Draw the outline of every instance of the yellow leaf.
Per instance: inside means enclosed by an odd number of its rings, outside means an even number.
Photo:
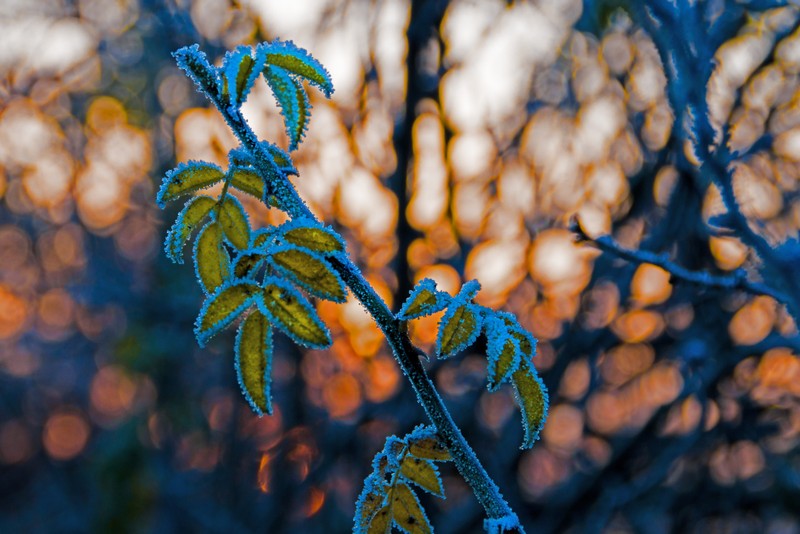
[[[274,264],[293,278],[302,286],[312,293],[324,298],[338,302],[344,302],[346,296],[344,283],[329,263],[322,258],[296,247],[291,247],[276,251],[271,255],[271,259]]]
[[[492,353],[495,351],[490,351],[489,380],[489,389],[493,391],[498,388],[501,383],[509,374],[513,372],[518,365],[519,352],[519,345],[516,338],[506,337],[498,354]]]
[[[254,283],[238,283],[238,284],[222,287],[209,297],[201,310],[197,320],[195,331],[201,344],[235,320],[247,307],[253,303],[253,298],[260,288]]]
[[[234,276],[237,278],[242,278],[248,275],[261,261],[263,257],[259,254],[242,254],[236,261],[234,267]]]
[[[452,459],[449,451],[439,439],[431,437],[421,439],[412,441],[409,444],[409,452],[416,457],[441,461],[446,461]]]
[[[209,163],[190,161],[180,165],[175,169],[167,173],[157,196],[157,202],[163,208],[165,203],[179,197],[210,186],[222,179],[224,174],[218,166]]]
[[[289,243],[317,252],[326,254],[334,252],[340,252],[344,251],[344,247],[342,243],[330,230],[319,227],[296,227],[288,230],[283,234],[283,238]]]
[[[272,414],[272,409],[270,391],[270,378],[272,355],[272,335],[271,328],[265,316],[255,309],[245,319],[240,326],[236,341],[236,365],[237,375],[243,393],[250,404],[259,415],[265,413]]]
[[[442,484],[436,468],[430,460],[421,459],[410,455],[406,455],[401,464],[400,471],[405,478],[433,494],[443,498],[444,494]]]
[[[240,203],[232,197],[227,196],[224,201],[220,209],[218,220],[227,238],[236,248],[241,250],[247,248],[250,240],[250,227],[245,213]]]
[[[240,168],[236,168],[231,171],[231,180],[230,185],[243,192],[255,197],[260,200],[263,200],[266,186],[265,182],[259,174],[255,170]]]
[[[395,486],[391,492],[391,514],[394,521],[402,528],[411,533],[428,533],[433,531],[415,495],[408,485],[401,483]]]
[[[388,504],[381,508],[372,518],[369,524],[368,534],[389,534],[391,531],[391,525],[392,515]]]
[[[457,353],[472,344],[475,340],[480,332],[480,317],[473,306],[469,304],[463,304],[458,306],[451,312],[446,313],[441,322],[437,342],[438,354],[442,357],[448,357]]]
[[[539,433],[544,424],[547,414],[549,403],[547,389],[539,377],[537,371],[530,362],[524,360],[520,365],[519,369],[513,373],[512,380],[520,406],[522,414],[522,422],[525,434],[524,440],[521,448],[530,448],[539,437]]]
[[[207,293],[213,293],[230,275],[230,259],[227,252],[222,245],[222,231],[217,223],[211,222],[204,227],[197,239],[195,247],[195,266],[198,277]]]
[[[330,335],[313,307],[299,292],[286,283],[273,277],[271,283],[266,283],[263,290],[263,304],[268,315],[272,317],[282,328],[285,332],[297,342],[315,348],[327,348],[331,343]]]

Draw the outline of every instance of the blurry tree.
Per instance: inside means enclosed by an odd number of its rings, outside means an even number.
[[[221,162],[235,141],[173,65],[168,52],[195,41],[212,53],[281,36],[312,51],[331,71],[337,90],[332,102],[312,99],[315,117],[297,160],[300,190],[316,214],[345,233],[372,282],[396,310],[413,281],[427,276],[452,293],[464,279],[480,278],[482,303],[514,311],[540,340],[536,363],[554,399],[539,446],[519,454],[520,430],[511,393],[486,395],[480,352],[432,366],[431,372],[468,439],[530,531],[798,532],[800,397],[794,260],[797,248],[799,11],[794,2],[750,1],[419,1],[73,1],[4,2],[0,9],[0,515],[3,530],[280,531],[348,531],[359,486],[386,434],[408,432],[421,417],[375,327],[355,302],[318,308],[335,337],[331,351],[299,351],[282,344],[275,367],[276,415],[256,420],[239,398],[226,340],[201,352],[189,334],[199,296],[157,254],[160,221],[151,202],[155,180],[177,160],[202,159]],[[444,472],[446,499],[423,502],[439,532],[479,530],[483,514],[457,474]],[[283,136],[279,113],[263,85],[249,98],[245,113],[263,139]],[[415,344],[430,349],[438,317],[412,324]]]

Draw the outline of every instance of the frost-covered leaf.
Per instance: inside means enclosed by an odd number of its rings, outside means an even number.
[[[257,50],[255,58],[253,57],[251,48],[246,46],[239,46],[234,51],[227,53],[223,61],[224,79],[224,85],[229,94],[231,104],[236,106],[240,105],[245,101],[250,90],[264,66],[265,58],[262,51]]]
[[[490,391],[496,391],[503,382],[507,381],[510,376],[519,366],[521,357],[519,345],[519,341],[510,336],[506,336],[500,340],[489,343],[487,352],[488,362],[488,387]]]
[[[260,249],[266,245],[276,233],[276,227],[266,227],[253,231],[251,234],[251,248],[256,249]]]
[[[248,247],[250,240],[250,228],[247,216],[240,202],[234,197],[227,195],[220,208],[218,219],[219,224],[223,230],[226,238],[236,248],[242,250]]]
[[[524,433],[524,440],[521,448],[526,449],[532,447],[537,439],[546,419],[549,405],[549,399],[547,389],[530,361],[525,360],[520,363],[520,368],[512,374],[512,378],[517,400],[521,408]]]
[[[230,181],[230,185],[238,190],[253,196],[262,201],[266,200],[266,184],[258,172],[251,168],[237,167],[233,167],[229,169]]]
[[[279,327],[296,342],[302,345],[317,349],[327,348],[332,343],[329,331],[317,314],[314,308],[299,291],[292,287],[289,283],[275,277],[268,277],[265,281],[263,291],[263,298],[259,303],[262,310],[272,323]]]
[[[182,250],[193,231],[207,216],[216,203],[215,199],[205,196],[199,196],[189,200],[178,215],[174,223],[168,232],[166,237],[164,246],[167,257],[175,263],[183,264],[183,259]]]
[[[243,278],[252,276],[259,268],[263,263],[265,259],[262,253],[250,251],[244,251],[235,258],[233,265],[234,278]]]
[[[523,334],[512,335],[506,322],[494,312],[489,311],[484,318],[484,325],[487,341],[487,354],[488,364],[487,369],[488,387],[490,391],[496,391],[502,383],[508,381],[512,373],[518,369],[523,355],[520,346],[520,338],[530,344]]]
[[[436,352],[438,357],[451,357],[474,343],[480,332],[482,321],[481,309],[470,301],[477,293],[480,287],[477,281],[473,280],[464,284],[458,295],[453,298],[440,322],[436,343]]]
[[[294,75],[300,76],[306,79],[323,91],[326,97],[330,97],[333,92],[333,86],[330,76],[323,66],[305,50],[295,45],[290,41],[276,41],[261,45],[264,49],[267,65],[277,66]]]
[[[331,229],[321,225],[309,219],[296,219],[292,221],[281,225],[278,229],[282,237],[286,242],[323,254],[331,254],[345,251],[345,246],[341,238]]]
[[[400,472],[403,477],[419,486],[429,492],[439,497],[444,498],[444,492],[442,482],[437,468],[431,460],[422,459],[411,455],[406,455],[401,462]]]
[[[218,223],[211,221],[201,231],[195,243],[194,254],[195,271],[206,293],[213,293],[230,275],[230,258],[222,243],[223,233]]]
[[[218,94],[221,86],[219,75],[219,71],[209,63],[205,54],[199,50],[199,45],[195,44],[190,46],[181,48],[177,50],[172,54],[180,68],[185,71],[196,84],[200,92],[211,95]]]
[[[377,473],[374,473],[365,479],[365,485],[356,502],[356,510],[354,516],[354,525],[353,532],[356,534],[366,534],[373,523],[372,520],[378,510],[383,506],[386,495],[384,490],[381,476]],[[386,526],[383,527],[385,532]]]
[[[235,366],[238,380],[244,396],[255,412],[259,415],[272,414],[271,393],[271,369],[273,352],[272,331],[271,327],[265,316],[257,310],[253,310],[243,321],[238,330],[235,346]]]
[[[505,324],[510,335],[518,341],[523,361],[525,359],[529,360],[535,356],[536,352],[537,341],[535,337],[521,326],[514,315],[508,312],[496,311],[492,314],[506,323]]]
[[[387,534],[391,533],[392,519],[391,507],[387,504],[379,509],[371,519],[366,532],[369,534]]]
[[[344,302],[346,298],[345,285],[338,273],[332,267],[329,262],[320,255],[293,245],[287,245],[271,250],[270,262],[275,268],[288,276],[292,280],[316,296],[337,302]]]
[[[408,320],[433,314],[445,308],[452,299],[447,293],[436,290],[436,285],[434,281],[426,278],[419,281],[406,300],[397,315],[398,319],[404,320]]]
[[[409,438],[409,453],[417,457],[421,458],[439,461],[446,461],[451,459],[450,452],[434,433],[434,436],[423,437],[418,439]]]
[[[260,143],[265,147],[272,157],[275,163],[283,173],[296,175],[298,174],[297,170],[294,166],[291,156],[285,151],[276,145],[266,142]]]
[[[301,141],[310,117],[310,105],[307,94],[301,83],[289,75],[288,71],[278,66],[271,65],[264,69],[264,75],[281,109],[287,134],[289,138],[289,151],[295,150]]]
[[[391,508],[392,519],[397,526],[407,532],[414,533],[425,533],[432,532],[432,528],[415,494],[407,484],[401,483],[397,483],[390,494],[391,500],[390,504]]]
[[[211,295],[206,300],[195,323],[195,333],[200,346],[204,346],[208,339],[229,325],[243,312],[253,304],[260,293],[258,285],[252,282],[239,281],[222,285]]]
[[[222,180],[224,173],[218,166],[210,163],[193,161],[180,164],[177,168],[167,172],[157,195],[157,203],[163,209],[167,202],[210,186]]]

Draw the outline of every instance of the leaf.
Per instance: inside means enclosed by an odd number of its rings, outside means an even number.
[[[260,249],[265,246],[276,233],[275,227],[264,227],[266,228],[261,228],[251,233],[251,248],[256,249]]]
[[[195,323],[195,334],[201,347],[204,346],[208,339],[229,325],[243,312],[253,304],[259,294],[259,286],[252,282],[238,281],[232,284],[226,284],[220,287],[210,296],[206,300]]]
[[[441,498],[444,498],[444,491],[439,473],[437,468],[432,461],[415,457],[410,455],[406,455],[401,463],[400,472],[406,479],[414,483],[429,492]]]
[[[233,273],[235,278],[245,278],[255,273],[262,264],[265,258],[264,258],[263,254],[256,252],[242,252],[234,261]]]
[[[378,510],[383,506],[386,495],[383,489],[383,485],[380,474],[372,473],[365,481],[364,487],[356,502],[356,510],[354,516],[355,522],[353,532],[358,534],[367,533],[371,527],[374,518]],[[388,525],[384,526],[384,532]]]
[[[259,303],[264,314],[296,342],[302,345],[320,349],[327,348],[332,343],[329,331],[317,314],[313,306],[295,289],[288,283],[273,276],[266,279],[263,290],[263,298]]]
[[[487,334],[487,356],[488,360],[487,373],[489,391],[496,391],[503,382],[507,381],[511,374],[519,368],[521,357],[520,341],[510,334],[504,322],[490,315],[485,321]]]
[[[393,521],[402,529],[410,533],[421,533],[432,532],[432,528],[415,494],[407,484],[399,483],[392,490],[391,495],[391,513]]]
[[[238,330],[235,345],[235,367],[238,380],[244,396],[255,412],[260,416],[266,413],[272,415],[271,392],[271,369],[273,352],[272,329],[266,317],[257,310],[253,310],[244,320]]]
[[[409,446],[409,452],[416,457],[439,461],[446,461],[452,458],[448,449],[441,443],[437,437],[426,437],[414,441],[410,441]]]
[[[289,142],[289,151],[295,150],[301,141],[308,123],[310,115],[310,104],[305,90],[300,83],[290,76],[288,72],[281,67],[272,65],[264,69],[264,75],[281,109]]]
[[[537,340],[533,335],[521,326],[514,315],[508,312],[496,311],[492,314],[504,321],[510,335],[516,339],[519,343],[521,354],[524,359],[530,359],[534,357],[536,353]]]
[[[172,54],[175,59],[178,66],[188,74],[190,78],[194,81],[200,91],[206,94],[211,95],[217,94],[221,86],[218,70],[209,63],[205,54],[199,50],[199,45],[195,44],[190,46],[180,48]]]
[[[329,99],[334,90],[330,76],[323,66],[305,50],[297,46],[291,41],[273,41],[272,43],[261,45],[264,49],[267,65],[279,67],[295,75],[301,76],[322,90]]]
[[[286,242],[302,247],[312,251],[324,254],[331,254],[345,251],[345,246],[341,238],[331,229],[318,224],[314,221],[307,219],[297,219],[280,226],[278,230]]]
[[[445,292],[437,291],[435,281],[426,278],[419,281],[397,314],[397,318],[403,320],[408,320],[424,316],[431,315],[445,308],[451,299]]]
[[[367,530],[368,534],[387,534],[391,533],[392,515],[389,505],[382,506],[371,519]]]
[[[226,197],[220,208],[218,216],[218,221],[224,232],[225,236],[234,247],[240,250],[248,248],[250,240],[250,228],[248,220],[240,201],[227,194]]]
[[[238,107],[245,102],[248,94],[264,65],[265,58],[262,52],[256,51],[256,58],[253,58],[251,48],[246,46],[239,46],[233,51],[226,54],[223,63],[225,85],[230,95],[230,104]]]
[[[230,181],[230,185],[243,192],[255,197],[261,201],[265,201],[267,189],[265,180],[260,176],[256,170],[250,168],[236,167],[232,167],[229,171]]]
[[[329,262],[319,255],[292,245],[287,245],[273,250],[270,256],[271,264],[301,286],[316,296],[337,302],[344,302],[346,298],[345,286],[340,276],[333,269]]]
[[[480,333],[481,317],[477,306],[468,302],[458,305],[454,301],[440,321],[436,344],[437,356],[441,358],[451,357],[474,343]]]
[[[543,426],[546,419],[549,405],[549,399],[547,390],[536,370],[530,362],[522,361],[519,369],[512,374],[512,382],[514,386],[516,397],[521,409],[524,434],[522,449],[530,448],[539,437],[539,433]]]
[[[230,260],[228,253],[222,245],[222,230],[217,222],[211,221],[201,230],[194,247],[194,260],[196,273],[206,294],[213,293],[230,275]]]
[[[182,196],[188,195],[196,191],[210,186],[222,180],[224,174],[220,167],[211,163],[192,161],[180,164],[177,168],[167,172],[157,195],[157,204],[163,209],[166,203]]]
[[[285,151],[276,145],[265,141],[261,143],[267,150],[273,158],[275,163],[280,169],[280,170],[286,174],[298,175],[298,171],[294,166],[291,156]]]
[[[168,258],[174,263],[183,264],[182,250],[194,229],[204,220],[216,203],[216,201],[210,197],[204,196],[199,196],[189,200],[178,215],[173,225],[168,232],[165,241],[165,251]]]

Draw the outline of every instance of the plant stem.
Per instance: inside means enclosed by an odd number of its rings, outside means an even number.
[[[401,368],[409,379],[425,412],[453,457],[454,464],[471,488],[489,518],[497,519],[515,515],[465,439],[421,364],[419,357],[422,352],[411,344],[404,327],[370,285],[350,258],[342,259],[334,257],[331,262],[349,288],[364,306],[383,332]],[[237,109],[220,99],[215,88],[202,83],[205,94],[219,110],[244,148],[254,156],[255,166],[262,176],[274,176],[274,171],[269,164],[271,158]],[[318,221],[286,177],[282,176],[273,186],[281,207],[294,219],[305,218]],[[209,68],[198,62],[188,64],[197,80],[203,81],[215,79],[214,73],[200,71]],[[524,532],[521,527],[508,532]]]

